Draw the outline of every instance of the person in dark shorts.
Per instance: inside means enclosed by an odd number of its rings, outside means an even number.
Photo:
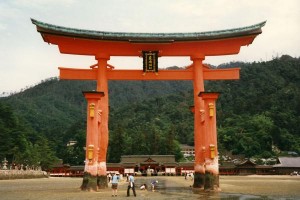
[[[119,179],[119,176],[117,174],[113,174],[111,182],[112,184],[112,196],[117,196],[117,191]]]

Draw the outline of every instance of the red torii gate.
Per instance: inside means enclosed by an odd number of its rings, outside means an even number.
[[[109,113],[108,80],[193,80],[194,92],[194,115],[195,175],[193,187],[215,190],[219,188],[218,153],[217,149],[216,116],[215,102],[218,97],[218,93],[206,93],[204,89],[204,80],[226,80],[239,79],[239,68],[223,69],[211,69],[202,63],[206,56],[238,54],[241,47],[252,43],[256,36],[262,33],[261,29],[266,22],[261,23],[246,27],[216,31],[187,33],[141,33],[107,32],[77,29],[58,26],[31,19],[32,23],[36,25],[37,30],[46,42],[58,46],[61,53],[94,56],[98,63],[87,69],[79,69],[59,67],[60,73],[60,79],[81,80],[97,80],[97,92],[83,92],[88,102],[86,155],[85,166],[85,175],[83,180],[82,189],[90,189],[94,190],[107,187],[106,170],[106,158],[108,143],[108,119]],[[141,56],[144,51],[153,52],[158,52],[158,56],[186,56],[190,57],[192,64],[184,70],[161,70],[157,73],[146,73],[142,70],[117,70],[107,62],[111,56]]]

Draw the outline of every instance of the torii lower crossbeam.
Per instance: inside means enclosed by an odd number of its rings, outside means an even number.
[[[142,70],[107,70],[107,76],[108,80],[193,80],[193,70],[160,70],[159,73],[150,73],[144,74]],[[67,68],[59,67],[60,73],[60,79],[75,80],[97,80],[97,69],[85,69]],[[240,68],[233,68],[229,69],[203,69],[204,80],[235,80],[239,79]]]

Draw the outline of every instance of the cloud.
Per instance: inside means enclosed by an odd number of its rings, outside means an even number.
[[[34,9],[38,9],[43,8],[46,6],[70,6],[76,1],[74,0],[12,0],[10,1],[12,6],[21,7],[26,9],[27,8]]]
[[[210,31],[241,27],[251,25],[266,20],[267,22],[262,34],[258,36],[250,46],[241,48],[241,52],[237,55],[214,57],[206,57],[205,62],[216,65],[224,62],[237,61],[245,61],[249,62],[270,59],[277,54],[288,54],[299,57],[300,47],[300,0],[284,0],[214,0],[171,0],[150,1],[138,0],[91,0],[87,1],[77,0],[0,0],[0,88],[0,92],[5,91],[16,90],[36,83],[43,79],[58,75],[58,66],[87,68],[96,62],[93,56],[81,56],[60,54],[57,46],[44,43],[41,37],[29,20],[32,18],[49,23],[68,27],[117,32],[189,32]],[[141,68],[141,58],[123,57],[112,57],[109,63],[122,68]],[[185,66],[191,63],[188,57],[180,58],[165,58],[159,58],[159,67],[167,67],[172,65]]]

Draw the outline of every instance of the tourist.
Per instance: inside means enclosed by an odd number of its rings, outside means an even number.
[[[112,177],[110,173],[107,175],[108,181],[110,184],[111,180]]]
[[[119,176],[118,175],[114,173],[111,180],[112,186],[112,196],[117,196],[117,191],[119,179]]]
[[[134,177],[131,173],[128,178],[129,183],[128,184],[127,193],[127,197],[131,196],[130,195],[130,187],[132,190],[135,197],[136,195],[135,188]]]
[[[155,187],[158,182],[157,180],[153,180],[151,183],[151,187],[153,192],[155,191]]]
[[[147,188],[147,184],[143,184],[140,188],[142,190],[146,190]]]
[[[194,174],[192,173],[189,175],[191,176],[191,180],[195,179],[194,178]]]

